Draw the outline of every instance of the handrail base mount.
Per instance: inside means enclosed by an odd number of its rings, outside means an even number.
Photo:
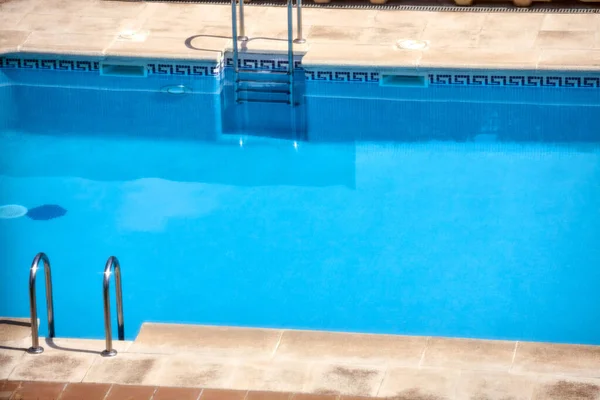
[[[111,350],[104,350],[101,352],[101,356],[104,357],[113,357],[117,355],[117,351],[113,349]]]
[[[40,354],[44,352],[44,348],[40,346],[36,347],[31,347],[27,349],[27,353],[32,354]]]

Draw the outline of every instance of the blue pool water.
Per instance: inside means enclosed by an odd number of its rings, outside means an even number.
[[[234,106],[212,78],[155,77],[143,79],[99,77],[88,74],[17,70],[0,72],[0,205],[19,204],[37,212],[20,218],[0,220],[0,316],[28,316],[28,267],[36,252],[45,251],[52,261],[57,336],[101,338],[103,334],[101,281],[104,263],[110,254],[118,257],[122,265],[126,335],[133,339],[143,321],[510,339],[600,344],[600,123],[597,119],[600,89],[472,87],[387,88],[368,84],[306,82],[300,122],[290,129],[289,106]],[[165,85],[182,83],[194,88],[194,94],[173,97],[160,91]],[[43,284],[39,275],[38,302],[42,333],[45,329]]]

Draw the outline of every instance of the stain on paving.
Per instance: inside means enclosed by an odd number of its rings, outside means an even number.
[[[394,396],[386,398],[389,400],[446,400],[446,398],[432,394],[423,392],[420,388],[412,388],[398,393]]]
[[[337,366],[331,369],[324,374],[324,379],[328,384],[329,387],[318,388],[314,393],[323,394],[348,394],[365,396],[370,395],[374,388],[374,383],[380,371],[362,368],[353,368]]]
[[[567,381],[560,381],[553,384],[545,385],[542,390],[545,396],[540,397],[545,399],[568,400],[596,400],[600,395],[600,386],[588,383]]]
[[[37,357],[30,360],[26,363],[19,374],[20,378],[35,380],[41,376],[47,375],[49,371],[52,371],[53,378],[57,380],[68,380],[68,379],[72,372],[83,364],[82,360],[64,355],[44,355],[46,356]]]

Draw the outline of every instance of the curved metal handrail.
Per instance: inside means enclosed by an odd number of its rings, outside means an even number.
[[[113,348],[112,343],[111,316],[110,313],[110,295],[109,293],[111,269],[114,269],[115,276],[117,312],[118,330],[118,340],[124,340],[124,325],[123,310],[120,263],[116,257],[112,256],[108,258],[104,271],[103,286],[104,308],[104,317],[105,333],[106,349],[100,354],[105,357],[111,357],[116,355],[117,351]]]
[[[31,354],[40,354],[44,351],[43,347],[39,345],[37,310],[36,295],[36,274],[41,260],[43,263],[45,272],[46,298],[48,322],[48,337],[53,338],[55,335],[54,314],[50,263],[49,259],[45,253],[41,252],[34,257],[30,270],[29,285],[30,312],[32,335],[32,346],[26,351]]]

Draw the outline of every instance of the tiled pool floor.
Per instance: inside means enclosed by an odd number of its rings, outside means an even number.
[[[26,322],[11,323],[4,318],[0,336],[0,379],[8,379],[8,385],[18,382],[100,383],[110,385],[136,385],[156,387],[176,387],[222,389],[242,391],[300,393],[340,395],[426,400],[499,399],[600,399],[600,347],[505,341],[493,341],[428,337],[353,334],[326,332],[152,324],[145,324],[134,342],[115,342],[119,354],[113,358],[102,358],[99,354],[105,344],[99,340],[56,339],[51,342],[42,342],[46,352],[34,356],[23,352],[30,345],[29,328]]]
[[[595,70],[600,67],[600,14],[581,14],[433,12],[304,8],[304,30],[308,44],[295,46],[298,52],[306,52],[304,63],[309,64],[379,65],[413,67],[460,67],[551,69],[578,69]],[[158,2],[86,0],[2,0],[0,4],[0,53],[15,52],[41,52],[68,53],[105,56],[125,56],[214,59],[231,46],[231,28],[230,7],[225,5],[163,3]],[[239,46],[245,51],[286,51],[286,8],[249,6],[245,8],[247,33],[251,40]],[[400,39],[423,40],[429,42],[427,50],[399,50],[393,46]]]

